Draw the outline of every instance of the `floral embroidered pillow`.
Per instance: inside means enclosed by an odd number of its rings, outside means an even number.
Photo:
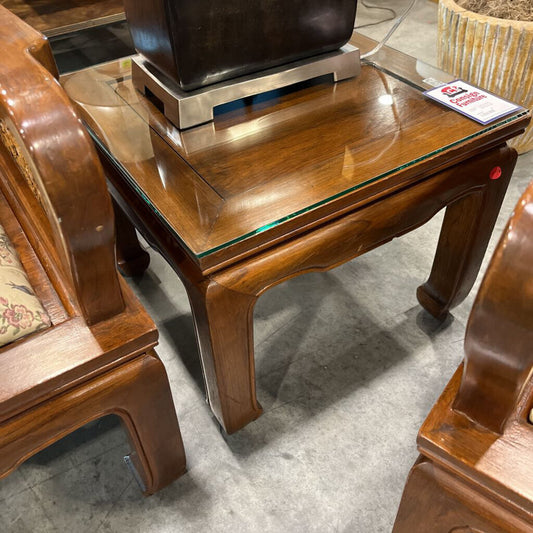
[[[51,323],[50,318],[35,295],[26,274],[10,241],[5,232],[4,228],[0,224],[0,347],[36,331],[49,327]]]

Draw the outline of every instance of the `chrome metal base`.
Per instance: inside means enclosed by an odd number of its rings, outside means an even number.
[[[346,45],[341,49],[277,67],[191,91],[184,91],[178,87],[176,83],[158,71],[139,54],[132,59],[132,84],[144,95],[153,95],[162,103],[165,116],[181,130],[214,120],[213,109],[217,106],[246,97],[277,89],[324,75],[333,74],[334,81],[339,81],[356,76],[360,71],[360,56],[359,49],[350,45]]]

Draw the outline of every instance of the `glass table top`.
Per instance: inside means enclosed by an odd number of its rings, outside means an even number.
[[[77,104],[93,138],[122,177],[195,259],[224,254],[228,257],[266,243],[344,212],[363,198],[383,194],[443,165],[452,152],[455,159],[486,139],[504,138],[520,128],[529,112],[522,110],[484,126],[428,100],[421,92],[434,85],[450,81],[451,77],[432,67],[391,49],[384,49],[364,63],[359,77],[337,83],[322,78],[285,90],[275,91],[224,106],[217,110],[214,122],[181,131],[174,127],[153,104],[136,91],[131,82],[131,62],[128,58],[83,70],[63,77],[61,81],[68,94]],[[372,41],[359,36],[354,44],[362,48],[371,48]]]
[[[86,28],[104,25],[119,21],[125,20],[124,7],[122,0],[78,0],[71,2],[52,0],[2,0],[0,3],[31,26],[49,37],[60,35]]]

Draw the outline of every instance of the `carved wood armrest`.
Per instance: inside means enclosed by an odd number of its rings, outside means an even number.
[[[114,245],[114,217],[103,173],[91,140],[63,90],[55,78],[57,72],[48,42],[42,35],[24,23],[5,8],[0,5],[0,39],[2,54],[0,71],[0,186],[25,231],[37,250],[45,248],[60,264],[80,310],[88,324],[93,324],[116,314],[125,308],[116,269]]]
[[[528,406],[519,404],[526,390],[531,388],[533,364],[533,183],[532,181],[519,201],[505,229],[490,263],[471,312],[465,340],[465,365],[461,385],[453,407],[490,430],[502,433],[507,422],[523,415]]]

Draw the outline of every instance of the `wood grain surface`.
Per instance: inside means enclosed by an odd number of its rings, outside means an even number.
[[[74,1],[64,0],[0,0],[0,4],[12,12],[31,26],[49,36],[75,31],[83,28],[124,19],[124,8],[122,0],[78,0]]]
[[[146,198],[203,269],[264,247],[282,235],[307,229],[347,208],[420,178],[466,157],[479,146],[501,141],[523,129],[527,116],[493,128],[484,127],[425,98],[420,91],[372,66],[364,66],[360,77],[335,84],[325,81],[285,93],[274,93],[262,99],[252,99],[217,116],[214,122],[180,132],[165,119],[155,106],[132,88],[128,64],[114,63],[61,78],[66,91],[78,104],[88,124]]]

